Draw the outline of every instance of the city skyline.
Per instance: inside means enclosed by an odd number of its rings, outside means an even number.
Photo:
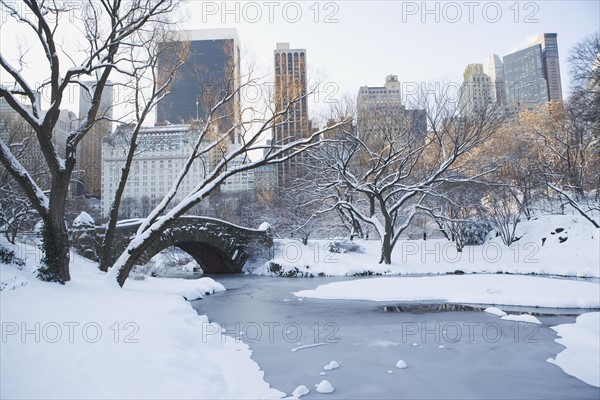
[[[308,71],[310,83],[314,83],[317,77],[330,86],[323,88],[321,99],[308,99],[311,112],[321,109],[325,99],[338,99],[346,94],[357,96],[360,86],[378,86],[382,76],[397,75],[402,84],[429,82],[451,83],[458,87],[462,82],[462,74],[466,65],[474,63],[485,63],[489,55],[497,54],[501,57],[518,50],[531,46],[531,42],[545,32],[556,32],[559,37],[563,98],[567,99],[570,92],[570,73],[567,63],[570,47],[598,29],[599,3],[592,1],[493,2],[427,2],[427,10],[421,7],[422,2],[321,2],[317,8],[314,3],[275,2],[271,8],[260,2],[231,2],[222,8],[221,3],[193,2],[189,5],[189,22],[181,24],[184,28],[199,21],[207,28],[235,26],[241,39],[243,55],[255,60],[257,65],[267,67],[263,76],[272,76],[272,71],[268,71],[270,52],[276,42],[293,42],[311,53]],[[348,58],[340,55],[342,50],[352,51],[357,62],[348,67]],[[294,23],[294,10],[300,11],[300,19]],[[459,11],[461,18],[456,19],[454,11]],[[493,10],[499,10],[499,17],[495,18]]]
[[[309,85],[318,80],[322,82],[320,96],[310,96],[308,108],[313,112],[326,110],[329,101],[337,101],[345,95],[356,96],[361,86],[377,86],[382,76],[397,75],[401,84],[427,82],[450,83],[457,87],[461,84],[463,71],[466,65],[474,63],[485,63],[489,55],[497,54],[501,57],[516,50],[530,46],[530,42],[545,32],[557,32],[559,39],[563,98],[567,99],[570,92],[570,73],[567,63],[569,51],[574,44],[598,29],[597,15],[600,11],[600,5],[596,1],[489,2],[428,2],[424,9],[419,2],[332,2],[316,3],[290,2],[221,2],[192,1],[184,8],[178,29],[210,29],[235,28],[240,38],[243,64],[255,61],[259,75],[269,82],[273,78],[272,51],[277,42],[289,42],[306,49],[311,55],[308,71]],[[3,55],[10,60],[17,58],[20,34],[16,29],[13,34],[4,35],[0,40]],[[75,88],[65,104],[69,110],[78,110],[78,89]],[[348,66],[348,58],[339,56],[342,49],[353,52],[357,61]],[[299,11],[300,18],[294,23],[293,10]],[[32,59],[31,66],[45,61]],[[1,75],[0,81],[6,83],[8,77]],[[30,74],[36,75],[36,68],[31,68]],[[493,14],[494,10],[499,11],[497,19]],[[13,23],[5,15],[6,23]]]

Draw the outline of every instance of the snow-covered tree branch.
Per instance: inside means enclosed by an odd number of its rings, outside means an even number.
[[[0,55],[0,67],[14,82],[0,84],[0,96],[29,126],[34,134],[51,177],[48,195],[41,188],[37,181],[14,156],[4,141],[0,141],[0,161],[19,185],[44,222],[43,245],[45,252],[40,277],[47,280],[65,282],[70,280],[69,265],[69,239],[65,218],[65,206],[71,178],[77,159],[77,146],[99,117],[100,99],[110,77],[124,72],[135,73],[127,68],[131,48],[140,45],[137,40],[142,32],[152,31],[158,25],[168,23],[168,15],[174,11],[178,2],[174,0],[136,0],[125,2],[116,2],[105,0],[92,0],[78,3],[25,0],[21,3],[1,0],[0,5],[10,18],[1,28],[3,36],[15,27],[25,34],[27,30],[35,45],[34,50],[42,56],[45,62],[35,67],[43,69],[43,76],[33,76],[24,54],[17,55],[18,66],[4,55]],[[84,115],[80,116],[81,122],[69,132],[63,151],[59,151],[53,139],[53,132],[70,85],[80,85],[85,78],[95,77],[96,83],[91,93],[91,103]],[[82,47],[72,49],[63,48],[61,42],[66,34]],[[42,96],[48,108],[42,111]],[[42,82],[38,90],[35,81]]]
[[[365,112],[359,117],[358,132],[354,133],[348,129],[341,133],[344,139],[323,147],[321,158],[323,174],[321,187],[333,206],[344,210],[375,229],[381,241],[381,263],[390,264],[392,251],[400,236],[408,227],[426,198],[435,193],[439,196],[439,191],[444,184],[469,181],[481,174],[481,169],[476,168],[468,156],[470,152],[486,141],[495,131],[501,122],[494,113],[489,113],[477,119],[466,119],[459,116],[459,109],[450,102],[447,93],[440,93],[438,97],[432,98],[422,97],[418,103],[423,113],[401,113],[381,107]],[[426,114],[428,130],[419,118],[425,118]]]

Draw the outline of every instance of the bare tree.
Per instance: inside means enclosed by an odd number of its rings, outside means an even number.
[[[310,237],[316,233],[320,229],[324,219],[324,215],[319,212],[322,205],[321,201],[322,199],[316,192],[316,186],[313,180],[297,177],[297,179],[291,181],[289,186],[280,192],[280,194],[272,204],[269,210],[270,218],[265,218],[265,220],[270,221],[274,231],[277,235],[298,240],[306,246]]]
[[[523,204],[519,203],[509,188],[505,186],[497,186],[487,192],[484,202],[488,210],[488,214],[493,226],[502,239],[503,243],[508,246],[518,240],[516,236],[516,228],[523,214]]]
[[[130,174],[132,163],[138,147],[138,137],[143,124],[148,116],[169,91],[170,85],[176,75],[177,70],[183,65],[189,54],[189,45],[185,42],[174,51],[168,51],[172,59],[159,71],[156,67],[157,61],[167,49],[162,45],[163,41],[174,39],[173,33],[169,34],[164,30],[165,26],[159,24],[148,34],[142,31],[139,35],[138,46],[129,49],[130,51],[128,60],[131,66],[131,81],[125,85],[133,91],[132,103],[134,116],[134,126],[128,138],[125,161],[121,169],[121,175],[111,205],[102,244],[99,265],[100,270],[107,271],[110,265],[112,252],[118,217],[124,215],[120,210],[122,197]],[[143,212],[141,216],[147,216],[151,210],[147,202],[148,210]]]
[[[241,115],[247,116],[242,120],[236,120],[232,114],[237,112],[226,106],[248,87],[265,87],[259,80],[246,75],[244,82],[234,81],[225,86],[224,95],[210,108],[206,120],[195,126],[195,140],[191,147],[190,155],[168,192],[139,227],[136,235],[108,272],[107,278],[123,285],[136,261],[153,242],[183,215],[204,200],[231,176],[266,165],[285,162],[319,143],[315,140],[328,130],[335,129],[338,125],[323,128],[301,138],[285,138],[285,142],[274,140],[265,145],[264,137],[275,128],[286,121],[288,111],[296,104],[312,94],[312,92],[299,94],[291,99],[283,108],[275,105],[270,97],[265,98],[266,103],[263,107],[248,103],[242,110]],[[211,155],[214,164],[192,190],[184,195],[182,200],[176,201],[177,195],[182,191],[182,183],[190,171],[194,161]],[[242,141],[241,146],[226,146],[234,132],[241,132],[240,137]],[[263,157],[257,160],[250,160],[248,154],[255,151],[263,153]],[[224,129],[214,129],[227,119],[233,122]]]
[[[21,4],[5,0],[0,3],[5,11],[19,27],[27,28],[42,50],[46,64],[37,66],[45,69],[42,88],[45,92],[49,106],[47,110],[42,110],[38,97],[39,93],[33,81],[22,70],[25,60],[25,53],[14,63],[0,53],[0,66],[3,72],[15,82],[12,86],[0,84],[0,95],[26,122],[34,132],[51,176],[50,191],[46,194],[35,179],[17,159],[4,141],[0,141],[0,160],[25,193],[44,222],[43,237],[44,259],[38,275],[43,279],[61,282],[70,281],[69,262],[69,238],[65,216],[65,209],[69,184],[76,162],[77,146],[99,117],[100,99],[110,76],[122,72],[121,66],[126,63],[130,48],[136,45],[135,38],[141,32],[154,28],[156,21],[162,20],[173,11],[177,4],[176,0],[134,0],[125,2],[104,0],[70,3],[47,2],[34,0],[24,0]],[[78,85],[88,91],[91,103],[85,115],[81,116],[81,122],[69,133],[64,151],[59,151],[52,140],[53,131],[70,85]],[[75,25],[75,29],[67,33],[86,46],[75,55],[62,46],[62,38],[66,28]],[[93,88],[86,86],[81,80],[92,75],[98,81]],[[11,24],[3,24],[3,35]]]
[[[457,252],[462,252],[464,246],[482,243],[485,235],[491,229],[486,220],[486,208],[481,204],[488,186],[473,182],[442,185],[436,192],[432,192],[429,197],[420,208],[433,218],[446,238],[456,243]]]
[[[547,112],[529,113],[526,126],[531,135],[535,136],[544,155],[540,158],[542,178],[549,189],[558,194],[559,198],[574,209],[596,227],[600,229],[600,225],[596,219],[600,209],[600,199],[598,194],[600,190],[600,138],[596,134],[594,130],[590,130],[587,122],[581,119],[581,115],[573,111],[569,103],[564,107],[559,104],[549,104]],[[555,112],[556,107],[560,108],[561,112]]]
[[[43,187],[47,187],[47,171],[40,159],[39,148],[35,147],[36,142],[34,133],[22,119],[4,112],[0,117],[0,139],[4,141],[11,150],[18,161],[27,166],[28,171],[39,180]],[[17,234],[21,231],[22,227],[32,220],[33,209],[31,203],[5,168],[0,164],[0,226],[4,231],[5,237],[14,245]]]
[[[576,118],[582,123],[587,123],[597,139],[600,135],[600,31],[597,31],[584,38],[571,49],[568,61],[571,68],[572,83],[570,103],[571,110],[576,114]]]
[[[429,130],[425,133],[417,113],[399,113],[391,109],[379,108],[365,115],[370,117],[365,124],[367,128],[362,128],[360,123],[357,135],[348,135],[346,140],[334,144],[327,149],[322,159],[329,174],[324,174],[323,189],[336,187],[336,191],[329,190],[329,199],[332,208],[342,208],[375,229],[379,235],[381,243],[380,263],[391,263],[393,249],[401,234],[407,229],[425,198],[445,183],[469,181],[486,173],[482,171],[474,172],[469,165],[468,153],[489,138],[497,128],[499,122],[493,113],[485,114],[480,118],[471,120],[459,117],[459,112],[448,92],[440,92],[429,98],[422,96],[420,104],[426,114]]]

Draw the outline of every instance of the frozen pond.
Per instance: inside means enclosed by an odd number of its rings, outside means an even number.
[[[228,289],[192,303],[200,314],[206,314],[227,329],[227,334],[248,343],[253,352],[253,358],[265,372],[265,381],[288,395],[300,384],[311,389],[303,398],[359,398],[382,399],[415,398],[450,398],[473,399],[498,398],[599,399],[600,390],[564,373],[561,369],[545,361],[565,348],[555,342],[556,334],[549,326],[574,322],[574,316],[542,316],[558,311],[536,309],[543,324],[537,325],[500,320],[497,316],[478,311],[418,312],[385,312],[383,307],[397,305],[366,301],[298,299],[290,292],[314,288],[321,284],[352,278],[279,278],[255,276],[220,276],[214,277]],[[326,378],[336,390],[332,394],[315,393],[315,385]],[[331,370],[323,369],[332,361],[337,361],[341,367]],[[395,363],[403,359],[409,368],[397,369]],[[560,310],[570,314],[575,310]]]

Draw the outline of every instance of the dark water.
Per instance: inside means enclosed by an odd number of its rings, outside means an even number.
[[[502,320],[484,312],[457,307],[458,311],[436,312],[385,312],[383,307],[396,305],[367,301],[298,299],[290,292],[314,288],[320,284],[352,278],[331,278],[293,279],[240,275],[236,276],[215,276],[228,290],[191,303],[195,309],[227,329],[227,334],[248,343],[253,352],[253,358],[265,372],[265,381],[289,395],[298,385],[305,385],[312,391],[301,398],[374,399],[428,398],[475,399],[600,399],[600,390],[564,373],[560,368],[545,361],[565,349],[554,341],[558,336],[549,326],[574,322],[575,316],[554,316],[556,310],[535,309],[541,314],[542,326]],[[315,393],[315,386],[324,378],[336,388],[332,394]],[[323,369],[332,359],[341,364],[340,368],[329,371]],[[401,358],[409,367],[398,370],[395,366]]]

